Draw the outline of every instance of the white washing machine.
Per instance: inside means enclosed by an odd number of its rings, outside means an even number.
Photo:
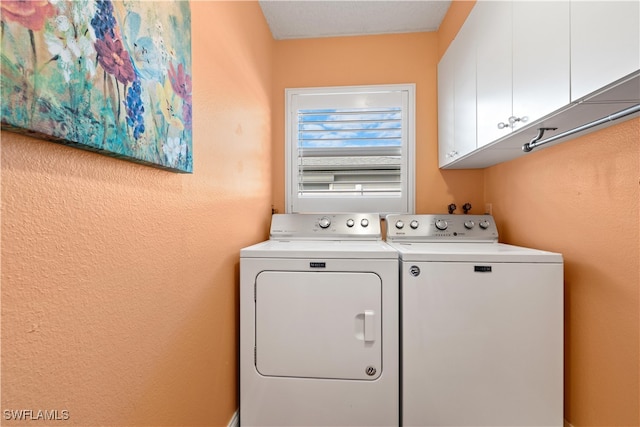
[[[401,419],[404,426],[563,426],[563,260],[560,254],[498,243],[498,231],[490,215],[389,215],[387,219],[387,240],[400,254],[401,276]]]
[[[272,219],[270,240],[241,250],[240,263],[240,425],[248,426],[397,426],[399,422],[399,281],[397,252],[382,240],[379,215],[375,214],[275,214]]]

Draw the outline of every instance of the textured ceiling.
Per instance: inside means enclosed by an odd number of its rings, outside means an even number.
[[[263,0],[259,2],[274,38],[279,40],[288,39],[396,33],[432,31],[437,30],[450,5],[451,0],[422,0],[416,1],[394,0],[273,0]]]

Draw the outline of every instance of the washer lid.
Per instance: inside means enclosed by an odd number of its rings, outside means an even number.
[[[498,243],[411,243],[393,242],[391,246],[398,250],[402,261],[420,261],[459,262],[465,261],[476,262],[501,262],[524,263],[563,263],[562,254]]]
[[[269,240],[240,250],[241,258],[306,258],[345,259],[349,258],[362,259],[398,259],[397,251],[384,241],[360,241],[344,240],[334,241],[294,240],[290,241],[276,240]]]

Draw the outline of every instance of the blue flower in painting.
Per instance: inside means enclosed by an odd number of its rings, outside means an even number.
[[[91,21],[91,23],[95,31],[96,37],[99,39],[104,39],[105,34],[109,34],[113,40],[116,36],[115,31],[116,21],[113,13],[114,9],[111,0],[97,0],[97,10],[95,15]]]
[[[167,51],[162,38],[161,29],[158,29],[158,23],[156,27],[145,29],[145,35],[141,35],[142,19],[139,14],[131,10],[128,10],[123,25],[121,29],[123,34],[122,40],[125,47],[130,54],[137,74],[144,80],[152,80],[160,82],[164,81],[165,76],[167,72],[167,62],[170,55]]]
[[[140,80],[136,79],[130,87],[127,92],[125,103],[127,115],[126,120],[129,127],[133,129],[133,134],[136,141],[145,130],[144,121],[144,106],[141,97],[141,87]]]

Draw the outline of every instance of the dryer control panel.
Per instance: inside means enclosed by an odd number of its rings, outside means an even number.
[[[379,215],[374,213],[341,213],[331,214],[327,213],[310,214],[273,214],[270,233],[270,239],[277,240],[381,240],[382,236]]]
[[[445,214],[441,215],[433,214],[414,215],[406,214],[391,214],[386,216],[387,230],[387,241],[421,242],[444,242],[448,241],[485,242],[497,242],[499,234],[492,215],[463,215]]]

